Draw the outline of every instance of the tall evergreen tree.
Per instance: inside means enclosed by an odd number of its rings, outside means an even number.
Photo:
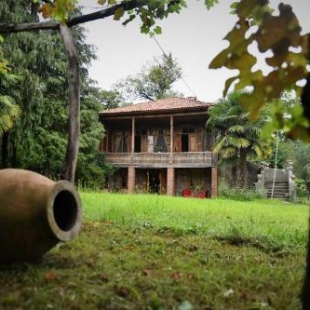
[[[63,168],[67,142],[68,126],[67,75],[67,59],[65,54],[62,40],[58,32],[52,31],[28,32],[9,35],[5,38],[3,50],[10,63],[12,71],[19,76],[18,87],[13,95],[21,110],[22,114],[14,128],[8,132],[8,137],[2,136],[5,142],[2,146],[2,154],[7,157],[1,161],[9,166],[21,167],[39,172],[52,178],[62,178]],[[88,67],[91,61],[95,56],[93,47],[85,43],[84,31],[82,27],[76,27],[73,32],[79,51],[80,58],[81,96],[82,149],[80,155],[79,170],[87,171],[87,166],[95,161],[96,155],[103,132],[103,128],[98,119],[98,112],[101,107],[89,90],[93,82],[88,77]],[[26,0],[8,0],[5,5],[0,6],[0,15],[6,22],[21,21],[36,21],[38,18],[35,5]],[[103,170],[98,165],[98,171]],[[6,15],[8,8],[11,12]],[[7,92],[11,91],[7,88]]]

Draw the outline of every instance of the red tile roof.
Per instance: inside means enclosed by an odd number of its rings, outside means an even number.
[[[197,101],[195,97],[181,98],[174,97],[172,98],[166,98],[158,100],[129,105],[127,106],[104,110],[100,112],[101,115],[130,114],[150,113],[157,112],[166,112],[189,111],[206,111],[213,104],[204,102]]]

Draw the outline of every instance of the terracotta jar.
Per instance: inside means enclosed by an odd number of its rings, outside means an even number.
[[[69,241],[77,237],[81,224],[82,212],[80,198],[74,187],[70,182],[64,181],[55,182],[37,173],[25,170],[17,169],[4,169],[0,171],[0,262],[9,262],[32,261],[39,259],[41,257],[58,243]]]

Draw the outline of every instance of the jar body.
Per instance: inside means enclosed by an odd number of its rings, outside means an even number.
[[[40,258],[60,241],[66,242],[75,238],[80,230],[82,214],[80,198],[77,192],[72,184],[66,181],[55,182],[35,172],[19,169],[4,169],[0,171],[0,262],[34,261]]]

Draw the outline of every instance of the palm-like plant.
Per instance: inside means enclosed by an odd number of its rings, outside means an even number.
[[[270,142],[272,140],[263,140],[259,137],[263,126],[268,120],[266,114],[262,114],[256,121],[252,122],[248,121],[248,112],[243,108],[239,102],[239,99],[242,93],[240,92],[234,92],[229,94],[226,98],[222,99],[210,109],[209,118],[207,122],[207,126],[213,129],[216,134],[215,145],[213,151],[219,154],[219,164],[227,164],[236,169],[236,181],[238,186],[242,187],[246,187],[246,162],[249,157],[260,158],[268,157],[272,151]]]
[[[20,114],[20,110],[19,106],[15,104],[13,98],[6,95],[0,95],[0,135],[9,130],[13,127],[14,123],[14,122],[19,115]]]
[[[16,84],[18,79],[16,75],[10,73],[10,69],[7,66],[7,61],[3,58],[3,54],[0,49],[0,136],[5,132],[9,130],[13,127],[14,122],[20,113],[20,109],[18,105],[16,105],[13,96],[7,95],[7,89],[11,89],[10,94],[14,95],[15,84]],[[6,95],[2,94],[6,93]]]

